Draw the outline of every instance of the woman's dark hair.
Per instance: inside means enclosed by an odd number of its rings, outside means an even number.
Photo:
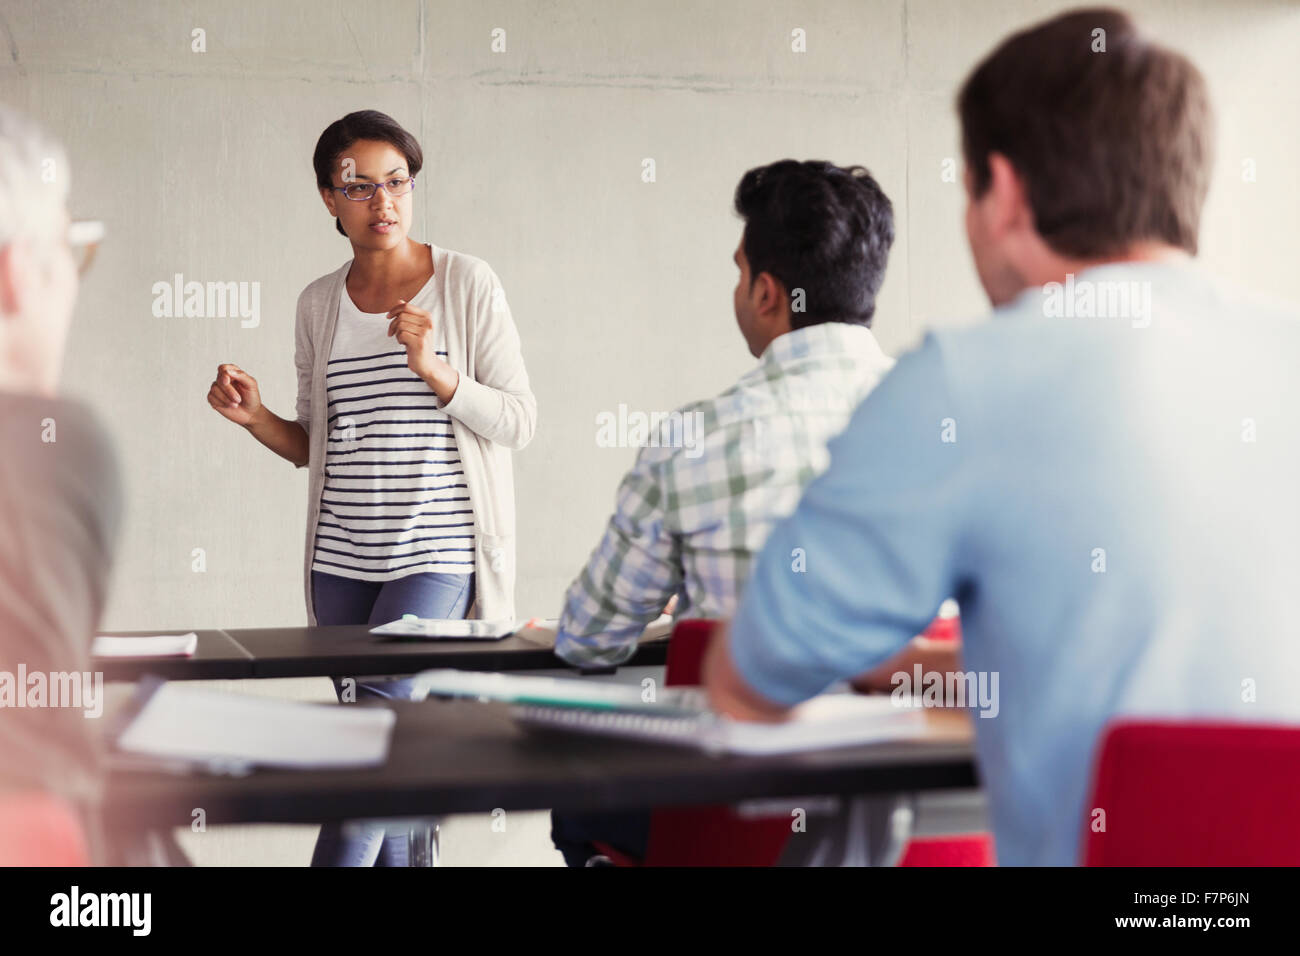
[[[788,159],[747,171],[736,188],[734,209],[746,221],[742,242],[752,277],[766,271],[781,282],[792,299],[791,327],[797,329],[831,320],[869,326],[875,311],[875,297],[883,281],[889,251],[895,236],[892,204],[868,171],[860,166],[840,167],[825,161],[797,161]],[[803,296],[796,300],[796,290],[802,290]]]
[[[403,154],[407,161],[408,175],[415,176],[422,168],[423,156],[421,148],[415,137],[388,115],[375,110],[363,110],[350,113],[329,125],[318,139],[313,156],[313,163],[319,188],[333,189],[332,174],[336,163],[343,152],[354,143],[362,140],[377,141],[388,143]],[[346,236],[337,217],[336,226],[339,233]]]

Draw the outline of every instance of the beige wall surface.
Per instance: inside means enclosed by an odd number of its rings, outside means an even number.
[[[427,156],[417,195],[417,237],[486,258],[505,282],[539,403],[537,438],[516,457],[520,612],[549,616],[598,537],[633,449],[598,447],[595,416],[606,410],[666,410],[723,388],[751,364],[730,312],[739,224],[729,201],[746,168],[786,156],[868,165],[894,201],[899,229],[875,324],[884,348],[895,353],[915,343],[925,328],[975,318],[985,309],[963,240],[961,185],[943,180],[944,161],[959,156],[952,96],[963,74],[1008,30],[1067,6],[1057,2],[924,0],[513,2],[391,0],[361,7],[349,2],[0,2],[0,99],[40,117],[71,151],[73,215],[106,219],[109,236],[82,289],[66,367],[66,389],[100,409],[121,453],[130,506],[105,626],[123,628],[275,625],[302,622],[301,555],[306,478],[211,411],[204,397],[218,362],[237,362],[259,378],[268,405],[288,415],[294,399],[293,306],[303,286],[350,256],[315,194],[310,153],[323,126],[354,108],[386,110],[418,135]],[[1192,54],[1210,78],[1220,117],[1219,163],[1203,230],[1203,261],[1221,274],[1292,301],[1300,203],[1299,7],[1289,2],[1164,2],[1128,3],[1152,31]],[[153,285],[179,274],[192,281],[259,283],[259,320],[155,317]],[[655,182],[642,182],[644,159],[655,160]],[[793,52],[793,30],[804,30],[806,53]],[[495,29],[504,30],[505,51],[492,51]],[[195,52],[194,30],[201,28],[206,52]]]
[[[894,201],[899,230],[875,321],[880,342],[893,354],[914,344],[927,328],[976,319],[987,309],[964,244],[961,182],[945,181],[945,163],[960,157],[952,99],[962,77],[1000,36],[1069,5],[1031,0],[644,0],[549,2],[490,0],[284,0],[195,0],[183,3],[89,0],[0,0],[0,100],[34,114],[66,143],[72,162],[72,215],[106,220],[109,235],[81,291],[65,372],[65,390],[96,405],[119,448],[129,505],[105,628],[285,626],[305,621],[301,580],[306,478],[210,410],[204,397],[218,362],[236,362],[258,377],[268,406],[292,415],[294,303],[303,286],[350,256],[315,192],[310,153],[322,128],[351,109],[380,108],[415,132],[427,155],[416,193],[416,237],[487,259],[505,282],[539,403],[537,437],[515,460],[519,520],[518,603],[521,614],[550,616],[599,535],[634,449],[598,447],[596,419],[601,412],[666,410],[722,389],[752,364],[730,313],[739,222],[730,208],[733,188],[746,168],[788,156],[867,165]],[[1208,76],[1219,113],[1218,164],[1203,228],[1202,261],[1220,275],[1294,302],[1300,204],[1300,6],[1284,0],[1144,0],[1124,4],[1156,34],[1192,55]],[[155,317],[153,285],[180,274],[188,281],[258,283],[260,319]],[[643,182],[644,159],[654,159],[655,182]]]

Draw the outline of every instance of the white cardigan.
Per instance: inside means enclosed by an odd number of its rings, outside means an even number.
[[[521,449],[532,439],[536,424],[536,405],[522,357],[520,340],[497,276],[485,261],[431,245],[438,294],[433,297],[432,319],[446,328],[447,360],[461,375],[453,399],[442,407],[451,419],[472,506],[476,541],[475,600],[469,616],[487,619],[515,617],[514,592],[516,560],[514,495],[511,450]],[[323,486],[327,429],[326,371],[346,278],[352,261],[310,283],[298,298],[294,351],[298,385],[296,420],[309,434],[309,479],[304,578],[308,624],[317,624],[312,598],[311,567]]]

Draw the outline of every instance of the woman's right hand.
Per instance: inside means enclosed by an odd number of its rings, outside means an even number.
[[[216,378],[210,388],[208,398],[210,405],[224,417],[241,426],[247,426],[263,408],[257,383],[253,377],[233,364],[220,364],[218,368]]]

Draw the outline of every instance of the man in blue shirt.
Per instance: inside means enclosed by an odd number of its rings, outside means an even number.
[[[712,644],[705,675],[716,708],[750,719],[779,719],[790,706],[895,654],[951,595],[961,604],[966,669],[999,677],[997,706],[972,717],[1000,863],[1077,863],[1090,812],[1087,802],[1097,741],[1109,720],[1131,714],[1300,723],[1300,653],[1290,595],[1300,577],[1300,379],[1289,367],[1300,353],[1300,321],[1219,286],[1194,266],[1199,218],[1210,176],[1211,120],[1204,80],[1190,61],[1144,38],[1122,12],[1091,10],[1064,15],[1008,39],[972,73],[959,97],[968,195],[966,226],[977,270],[996,311],[988,324],[932,334],[867,397],[831,449],[832,463],[768,539],[729,631]]]

